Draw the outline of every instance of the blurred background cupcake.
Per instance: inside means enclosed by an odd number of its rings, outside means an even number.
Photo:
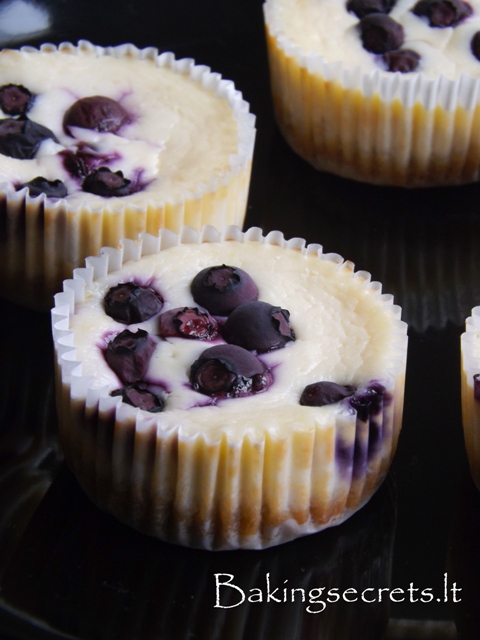
[[[76,47],[68,43],[0,52],[0,295],[33,307],[49,309],[53,294],[61,288],[61,283],[86,256],[96,254],[103,245],[116,246],[121,237],[136,238],[139,232],[157,233],[162,226],[176,231],[185,223],[198,229],[207,222],[221,227],[231,224],[242,225],[245,217],[255,134],[254,117],[234,84],[190,59],[176,60],[172,53],[160,54],[152,47],[141,50],[130,44],[104,48],[82,41]]]
[[[357,180],[385,185],[414,186],[451,185],[477,181],[480,168],[478,100],[480,69],[480,6],[477,1],[449,0],[401,0],[397,2],[358,0],[268,0],[264,5],[272,91],[277,121],[286,139],[295,151],[317,168]]]

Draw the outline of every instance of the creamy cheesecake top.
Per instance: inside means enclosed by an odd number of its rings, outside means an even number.
[[[32,94],[31,104],[26,114],[12,116],[0,108],[0,119],[4,123],[25,118],[48,129],[53,135],[42,140],[33,158],[18,158],[0,152],[0,183],[8,183],[17,188],[40,175],[49,181],[61,180],[65,185],[70,206],[82,203],[98,204],[106,201],[102,195],[84,191],[82,184],[87,174],[105,166],[113,173],[120,171],[129,182],[128,193],[116,199],[133,204],[179,199],[187,192],[195,192],[199,184],[220,180],[232,169],[232,158],[239,153],[241,132],[235,110],[226,95],[219,96],[215,90],[191,78],[188,72],[175,72],[168,65],[160,66],[153,55],[140,60],[138,55],[94,55],[91,50],[74,52],[25,50],[4,50],[0,52],[0,87],[12,85],[24,87]],[[119,128],[86,128],[78,118],[65,122],[65,114],[78,100],[100,96],[113,101],[122,115]],[[96,104],[92,108],[105,108]]]
[[[388,70],[388,62],[383,56],[386,51],[373,51],[364,47],[362,40],[362,14],[372,16],[371,7],[375,6],[376,15],[386,15],[402,28],[403,35],[400,39],[395,35],[393,44],[387,45],[390,51],[412,51],[418,55],[418,65],[411,71],[422,71],[430,80],[442,75],[454,80],[464,74],[474,77],[480,77],[480,61],[474,52],[475,48],[480,55],[480,35],[475,46],[474,39],[480,28],[480,0],[420,0],[399,0],[395,2],[380,0],[267,0],[266,7],[267,21],[275,33],[280,33],[305,54],[322,56],[329,62],[342,61],[346,68],[361,67],[363,71]],[[366,22],[372,21],[370,16]]]
[[[323,380],[360,389],[389,376],[394,362],[399,331],[398,308],[387,302],[361,273],[353,275],[351,263],[339,264],[332,260],[319,258],[316,254],[255,242],[226,241],[217,243],[181,244],[125,264],[121,268],[87,286],[84,300],[76,304],[70,322],[77,361],[81,363],[81,375],[91,377],[90,385],[108,394],[122,388],[122,382],[106,361],[105,351],[109,343],[125,329],[135,334],[140,329],[147,331],[153,344],[153,351],[143,380],[153,389],[159,389],[164,402],[163,412],[157,414],[161,428],[168,429],[180,424],[187,435],[203,431],[215,438],[223,432],[240,439],[247,431],[259,437],[270,424],[277,434],[286,433],[295,428],[309,429],[319,425],[328,426],[339,411],[352,412],[347,403],[342,410],[337,403],[326,406],[301,406],[299,400],[306,386]],[[192,295],[191,284],[196,275],[209,267],[224,265],[243,270],[252,278],[258,290],[258,301],[286,310],[294,339],[288,339],[282,348],[255,354],[270,377],[271,384],[266,390],[243,397],[212,397],[196,390],[191,383],[192,366],[207,348],[224,344],[225,318],[219,318],[219,334],[211,341],[159,335],[160,318],[171,309],[201,307]],[[126,282],[151,287],[163,300],[161,311],[146,320],[129,325],[111,318],[105,311],[105,295],[118,284]]]

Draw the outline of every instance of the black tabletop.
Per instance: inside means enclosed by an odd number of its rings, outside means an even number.
[[[63,461],[57,444],[50,317],[0,300],[0,637],[8,640],[70,638],[77,640],[278,639],[367,640],[403,638],[479,638],[480,560],[478,550],[480,497],[469,477],[461,426],[459,337],[472,307],[480,303],[480,184],[417,191],[360,184],[315,171],[289,149],[276,127],[271,102],[261,0],[148,0],[124,1],[8,0],[0,2],[0,46],[86,40],[104,46],[126,43],[173,51],[178,58],[191,57],[234,81],[257,116],[257,139],[245,227],[257,226],[322,244],[325,251],[339,253],[383,283],[383,290],[394,295],[409,326],[409,349],[403,429],[393,466],[384,485],[367,506],[341,526],[266,551],[212,553],[175,547],[137,534],[96,509],[82,493]],[[286,585],[310,591],[325,586],[372,595],[375,603],[351,595],[323,607],[321,594],[311,592],[315,603],[266,601],[266,575],[279,594]],[[241,591],[218,586],[228,573],[247,596],[252,588],[263,592],[264,601],[237,605]]]

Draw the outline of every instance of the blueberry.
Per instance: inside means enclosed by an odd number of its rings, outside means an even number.
[[[163,305],[163,300],[161,296],[150,287],[136,285],[134,282],[127,282],[118,284],[110,288],[104,297],[104,305],[105,313],[117,321],[126,324],[132,324],[142,322],[159,313]]]
[[[404,33],[402,25],[398,23],[388,16],[380,13],[372,13],[362,18],[359,24],[360,31],[363,47],[368,51],[374,53],[383,53],[400,48],[404,41]]]
[[[9,84],[0,86],[0,107],[4,113],[13,116],[26,114],[32,105],[34,98],[30,91],[21,85]]]
[[[113,99],[103,96],[92,96],[77,100],[64,114],[63,125],[64,130],[69,134],[69,127],[77,127],[95,130],[99,132],[109,132],[114,133],[130,120],[129,115],[121,105]]]
[[[300,404],[304,406],[313,406],[318,407],[336,403],[345,398],[354,395],[356,388],[350,385],[340,385],[336,383],[327,381],[320,381],[322,382],[313,383],[305,387],[300,398]]]
[[[201,393],[218,398],[242,397],[265,391],[270,385],[273,377],[260,360],[250,352],[238,346],[222,344],[210,348],[204,351],[191,367],[190,380],[193,388]]]
[[[223,337],[229,343],[239,345],[245,349],[262,353],[284,347],[287,342],[295,340],[295,335],[289,324],[290,315],[288,311],[261,301],[254,301],[245,303],[237,307],[229,316],[222,330]]]
[[[119,334],[107,344],[104,354],[107,363],[110,367],[124,384],[130,384],[142,380],[147,370],[151,356],[155,348],[155,344],[150,338],[147,332],[139,329],[136,333],[131,332],[127,329]]]
[[[21,117],[17,119],[11,118],[0,120],[0,153],[4,155],[18,159],[33,159],[41,143],[48,138],[57,141],[55,135],[47,128],[24,117]]]
[[[84,178],[89,174],[112,161],[118,159],[118,155],[114,154],[108,155],[96,153],[81,147],[75,152],[69,150],[65,150],[59,153],[63,158],[63,163],[65,168],[73,177]]]
[[[82,184],[82,189],[87,192],[104,197],[122,197],[128,195],[133,192],[130,180],[126,179],[121,171],[112,172],[108,167],[100,167],[99,169],[87,175]]]
[[[195,301],[214,315],[227,315],[239,305],[245,302],[258,299],[258,291],[257,287],[249,275],[241,269],[225,265],[205,268],[196,275],[191,284],[191,291]]]
[[[388,71],[406,73],[411,72],[416,70],[419,64],[420,59],[420,55],[415,52],[415,51],[407,49],[402,49],[384,53],[382,57],[386,65]]]
[[[471,50],[474,56],[480,61],[480,31],[477,31],[474,35],[471,40]]]
[[[172,309],[160,315],[158,321],[158,335],[164,338],[171,337],[175,337],[190,338],[200,340],[214,340],[218,335],[218,325],[216,320],[205,310],[200,309],[196,307],[185,307]]]
[[[465,18],[472,14],[472,9],[469,4],[460,0],[419,0],[411,10],[416,16],[424,16],[428,18],[430,26],[442,28],[455,26]]]
[[[352,408],[356,410],[359,419],[363,421],[367,421],[371,415],[375,415],[380,412],[386,391],[382,384],[375,383],[364,389],[360,390],[356,392],[349,402]]]
[[[118,390],[111,392],[111,396],[122,396],[122,400],[126,403],[138,408],[154,413],[161,412],[164,408],[164,403],[162,398],[148,390],[144,385],[138,384],[130,384]]]
[[[374,13],[389,13],[396,1],[392,0],[348,0],[346,7],[348,11],[353,13],[360,19],[369,14]]]
[[[60,179],[50,181],[43,177],[39,176],[32,180],[17,187],[17,191],[26,187],[28,188],[30,197],[34,197],[44,193],[47,197],[56,198],[63,198],[67,196],[67,189],[64,183]]]

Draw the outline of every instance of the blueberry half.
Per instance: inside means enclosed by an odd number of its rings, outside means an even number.
[[[172,309],[160,315],[158,319],[158,335],[164,338],[171,337],[176,337],[189,338],[199,340],[214,340],[218,335],[218,326],[217,322],[208,312],[197,307],[184,307]]]
[[[43,177],[39,176],[32,180],[17,187],[16,190],[18,191],[26,187],[28,188],[30,197],[34,197],[44,193],[47,197],[58,198],[62,198],[66,197],[68,193],[65,185],[60,179],[50,181]]]
[[[121,389],[111,392],[110,396],[121,396],[123,401],[132,406],[153,413],[161,412],[164,408],[164,403],[162,398],[148,390],[143,384],[132,384],[126,386]]]
[[[404,41],[404,33],[402,25],[385,14],[373,13],[362,18],[359,24],[360,34],[363,46],[366,50],[373,53],[381,54],[400,48]]]
[[[355,14],[360,19],[369,14],[374,13],[389,13],[395,4],[394,0],[348,0],[346,5],[347,11]]]
[[[420,55],[414,51],[407,49],[401,49],[384,53],[382,57],[386,65],[388,71],[406,73],[411,72],[416,70],[420,61]]]
[[[428,18],[430,26],[439,28],[452,27],[456,25],[465,18],[471,15],[473,11],[471,6],[467,3],[460,0],[419,0],[411,10],[416,16],[424,16]]]
[[[121,197],[132,194],[133,190],[130,180],[126,179],[121,171],[112,172],[108,167],[100,167],[99,169],[86,176],[82,184],[82,189],[87,192],[104,197]]]
[[[26,114],[33,104],[34,97],[28,89],[21,85],[10,84],[0,86],[0,107],[5,114],[14,116]]]

